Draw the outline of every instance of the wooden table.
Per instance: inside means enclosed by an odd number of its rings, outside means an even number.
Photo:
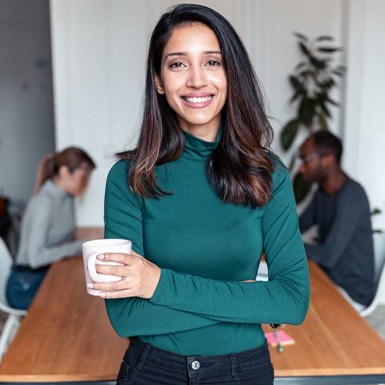
[[[0,365],[0,382],[36,382],[103,381],[107,384],[113,384],[116,377],[122,356],[128,344],[127,340],[118,337],[113,330],[108,321],[103,301],[88,295],[85,290],[82,261],[79,257],[57,263],[51,268],[35,300],[21,326],[14,340]],[[284,329],[296,340],[294,345],[284,347],[283,353],[279,353],[274,347],[270,349],[276,375],[275,384],[357,384],[385,382],[385,343],[370,326],[344,299],[325,275],[314,263],[310,263],[311,289],[311,304],[306,321],[301,327],[288,326]],[[267,325],[266,330],[272,330]]]
[[[19,382],[95,381],[106,381],[116,378],[122,357],[128,345],[128,340],[118,337],[111,326],[107,316],[103,300],[99,298],[88,295],[86,291],[82,259],[78,257],[55,263],[50,269],[33,303],[21,325],[12,343],[0,364],[0,381]]]
[[[279,353],[276,348],[270,348],[272,359],[275,369],[276,380],[274,384],[304,384],[308,385],[325,383],[334,384],[369,384],[385,382],[385,343],[365,319],[358,314],[336,289],[334,285],[318,266],[313,262],[309,262],[309,267],[311,283],[311,302],[308,314],[304,323],[299,327],[287,325],[284,330],[296,341],[294,345],[285,346],[283,352]],[[271,327],[263,327],[267,331],[271,331]]]

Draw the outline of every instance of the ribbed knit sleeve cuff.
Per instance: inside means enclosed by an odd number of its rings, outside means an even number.
[[[161,268],[161,273],[159,281],[156,289],[151,299],[150,300],[151,303],[155,304],[159,304],[159,302],[165,302],[164,301],[165,296],[169,291],[170,293],[169,282],[169,277],[170,271],[167,269]],[[163,301],[162,300],[163,297]]]

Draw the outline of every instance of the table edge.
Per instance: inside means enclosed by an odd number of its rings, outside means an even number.
[[[112,373],[108,374],[99,375],[85,374],[0,374],[0,383],[7,382],[67,382],[83,382],[116,381],[117,373]]]
[[[338,368],[318,369],[314,368],[306,369],[275,369],[275,377],[285,378],[307,376],[347,376],[351,375],[355,376],[357,375],[361,376],[370,375],[383,375],[385,380],[385,366],[383,367],[359,368]]]

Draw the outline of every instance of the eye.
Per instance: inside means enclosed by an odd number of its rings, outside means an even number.
[[[219,61],[215,60],[209,60],[207,63],[207,65],[212,66],[221,66],[221,63]]]
[[[185,64],[181,62],[174,62],[170,64],[169,63],[169,68],[180,68],[185,67]]]

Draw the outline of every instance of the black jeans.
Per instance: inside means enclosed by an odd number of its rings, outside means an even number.
[[[223,385],[272,385],[274,381],[274,371],[271,363],[269,351],[266,342],[262,347],[242,353],[217,356],[196,356],[186,357],[155,348],[134,338],[123,358],[117,381],[117,385],[210,385],[214,384]]]

